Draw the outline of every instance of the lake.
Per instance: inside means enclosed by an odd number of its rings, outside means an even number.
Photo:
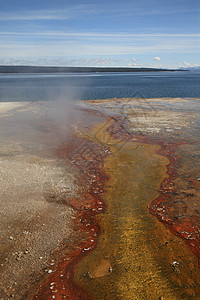
[[[60,99],[74,100],[101,99],[111,98],[115,97],[119,98],[124,97],[141,97],[148,98],[171,97],[200,97],[200,72],[184,71],[181,72],[146,72],[124,73],[91,73],[61,74],[57,73],[51,74],[0,74],[0,102],[17,101],[44,101]]]

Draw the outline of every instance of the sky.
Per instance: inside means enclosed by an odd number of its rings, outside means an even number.
[[[0,0],[0,65],[29,65],[62,66],[133,67],[175,68],[200,66],[200,0],[194,0],[115,0],[36,0],[32,1],[16,0]]]

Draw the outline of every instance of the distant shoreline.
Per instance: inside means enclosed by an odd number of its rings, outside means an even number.
[[[0,66],[0,73],[86,73],[117,72],[169,72],[182,71],[184,70],[176,69],[167,69],[147,68],[137,68],[109,67],[56,67],[36,66]]]

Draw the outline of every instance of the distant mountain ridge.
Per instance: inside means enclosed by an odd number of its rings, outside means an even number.
[[[199,72],[200,70],[200,66],[196,67],[194,67],[184,68],[186,69],[182,68],[185,72],[185,69],[187,72],[187,70],[191,71],[195,71]]]
[[[182,70],[167,69],[147,68],[136,68],[116,67],[63,67],[43,66],[0,66],[0,73],[83,73],[110,72],[157,72],[176,71],[180,71]]]

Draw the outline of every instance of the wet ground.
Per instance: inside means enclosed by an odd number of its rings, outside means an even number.
[[[1,125],[7,132],[2,136],[1,155],[2,171],[5,178],[1,185],[5,190],[1,197],[4,217],[2,224],[4,240],[1,247],[2,259],[2,299],[6,299],[13,295],[17,299],[188,299],[200,299],[200,271],[199,267],[200,249],[200,175],[199,171],[200,157],[199,119],[200,99],[138,99],[112,99],[81,102],[70,114],[70,122],[63,117],[59,119],[59,110],[52,114],[53,110],[44,108],[43,104],[35,105],[26,104],[22,107],[2,107]],[[18,124],[18,135],[10,124]],[[29,232],[29,240],[22,234],[23,230]],[[24,128],[24,122],[30,125]],[[35,214],[35,210],[38,219],[34,219]]]

